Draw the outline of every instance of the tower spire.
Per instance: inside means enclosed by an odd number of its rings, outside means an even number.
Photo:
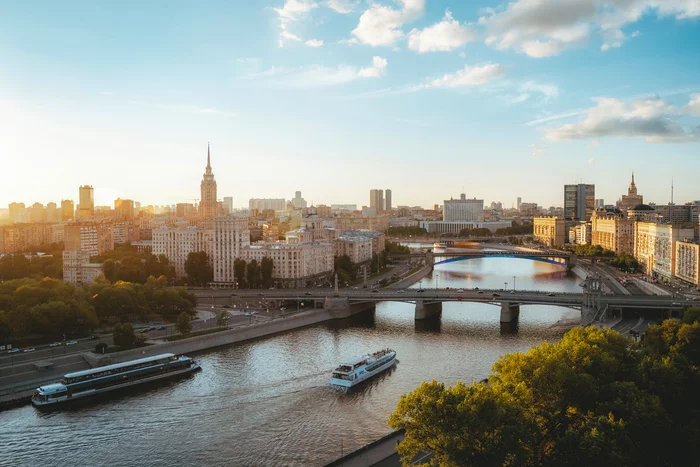
[[[207,160],[207,170],[211,171],[210,158],[210,150],[209,143],[208,141]]]

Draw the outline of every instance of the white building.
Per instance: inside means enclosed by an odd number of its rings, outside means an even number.
[[[241,250],[241,258],[247,262],[254,260],[260,263],[264,257],[270,258],[274,264],[272,276],[274,282],[278,287],[295,288],[316,285],[330,280],[334,266],[334,256],[333,245],[329,243],[275,243],[269,244],[248,245]]]
[[[244,217],[225,216],[216,218],[211,220],[211,229],[212,233],[211,238],[210,258],[213,268],[213,281],[219,283],[231,283],[235,282],[233,265],[235,259],[239,257],[242,248],[250,244],[250,232],[248,228],[248,220]]]
[[[171,264],[174,268],[176,277],[181,278],[186,276],[185,265],[189,253],[203,251],[207,253],[211,259],[211,243],[212,231],[207,229],[199,229],[195,227],[179,228],[169,228],[165,226],[153,230],[152,237],[152,253],[157,256],[163,254],[169,259]]]
[[[283,211],[286,209],[286,199],[249,199],[249,208],[251,211],[256,210],[259,212],[266,210]]]
[[[420,227],[425,229],[428,233],[433,233],[442,234],[447,233],[458,234],[461,230],[466,229],[486,228],[493,232],[494,232],[498,229],[512,227],[512,221],[478,222],[456,222],[434,221],[421,221],[419,225]]]
[[[475,198],[471,199],[466,199],[466,195],[462,193],[459,200],[452,199],[444,201],[443,216],[443,221],[448,222],[478,222],[483,221],[484,217],[483,218],[484,199],[479,200]]]
[[[103,264],[90,263],[90,253],[84,251],[74,250],[72,251],[63,251],[63,280],[75,285],[89,285],[93,283],[96,278],[104,272]]]
[[[659,224],[648,222],[635,222],[634,255],[640,263],[647,275],[653,276],[669,282],[675,278],[676,264],[676,242],[692,239],[694,235],[694,228],[682,228],[669,224]]]

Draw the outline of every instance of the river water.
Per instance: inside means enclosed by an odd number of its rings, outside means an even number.
[[[445,303],[440,317],[417,325],[414,321],[414,305],[406,303],[379,303],[375,310],[344,321],[321,324],[265,339],[201,353],[203,371],[187,378],[130,390],[97,400],[42,413],[30,406],[0,412],[0,466],[61,465],[90,466],[253,465],[321,465],[388,433],[387,418],[402,395],[428,379],[448,383],[479,381],[488,376],[492,364],[503,354],[525,350],[543,341],[557,341],[565,331],[557,322],[578,317],[576,310],[545,306],[522,306],[517,332],[502,330],[499,321],[500,308],[487,304]],[[520,259],[486,258],[439,265],[432,275],[422,280],[422,287],[465,287],[512,288],[514,275],[517,289],[561,291],[578,291],[580,280],[560,266]],[[343,359],[385,347],[396,349],[400,363],[393,369],[346,393],[328,386],[329,372]]]

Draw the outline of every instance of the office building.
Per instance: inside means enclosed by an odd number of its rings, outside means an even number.
[[[280,211],[284,211],[286,208],[286,199],[262,198],[264,199],[257,198],[253,198],[249,200],[249,211],[256,211],[260,213],[267,210],[272,210],[276,212]]]
[[[223,199],[223,203],[224,213],[227,214],[232,214],[233,212],[233,198],[231,197],[224,197]]]
[[[29,209],[29,221],[33,223],[41,222],[45,222],[47,218],[46,211],[44,205],[40,203],[36,202]]]
[[[566,220],[589,221],[595,208],[595,185],[591,184],[577,184],[575,185],[565,185],[564,190],[564,216]]]
[[[669,224],[659,224],[651,222],[635,222],[634,255],[639,262],[643,272],[650,276],[669,283],[674,279],[676,268],[676,242],[692,240],[694,235],[694,228],[683,228]]]
[[[479,222],[483,221],[483,216],[484,200],[475,198],[471,199],[466,199],[466,195],[462,192],[460,199],[454,200],[456,199],[445,200],[443,210],[443,221],[448,222]]]
[[[307,203],[305,199],[301,196],[301,191],[295,191],[295,196],[291,201],[292,204],[294,209],[302,209],[307,207]]]
[[[75,215],[75,211],[74,202],[71,200],[61,200],[61,221],[66,221],[74,219]]]
[[[8,205],[8,207],[10,222],[15,223],[29,223],[29,213],[26,208],[24,203],[13,202]]]
[[[392,190],[390,189],[386,189],[385,192],[385,197],[384,210],[387,211],[391,211],[392,209]]]
[[[384,194],[383,190],[379,189],[370,189],[370,203],[369,207],[374,208],[376,213],[381,213],[384,209]]]
[[[676,278],[693,285],[696,289],[700,289],[700,244],[683,241],[678,241],[676,244],[676,255],[675,274]]]
[[[94,190],[92,186],[87,185],[79,186],[79,194],[78,217],[80,219],[88,219],[94,217]]]
[[[210,149],[208,144],[207,157],[207,165],[200,186],[200,202],[198,208],[199,217],[204,218],[209,218],[216,217],[219,213],[219,206],[217,200],[217,184],[215,180],[210,161]]]
[[[115,217],[118,219],[131,219],[135,217],[134,202],[133,200],[119,198],[114,201],[114,205]]]
[[[626,217],[618,208],[598,208],[593,213],[591,220],[591,244],[595,246],[600,246],[604,249],[614,251],[617,255],[634,253],[634,220]]]
[[[61,217],[56,202],[49,202],[46,206],[46,221],[54,223],[61,221]]]
[[[213,281],[217,283],[223,283],[234,284],[234,272],[233,265],[235,258],[239,257],[242,249],[246,246],[250,245],[250,232],[248,226],[248,222],[247,217],[222,216],[216,218],[211,221],[210,226],[212,232],[211,236],[210,259],[214,271]]]
[[[547,246],[560,246],[566,244],[566,222],[563,218],[557,217],[535,217],[533,220],[533,234],[536,239]]]

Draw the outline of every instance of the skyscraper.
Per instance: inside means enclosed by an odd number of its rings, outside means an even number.
[[[378,213],[384,210],[384,194],[383,190],[379,189],[370,189],[370,208],[374,208],[376,211]]]
[[[223,199],[223,203],[224,209],[226,214],[231,214],[233,211],[233,198],[231,197],[224,197]]]
[[[638,205],[643,204],[643,196],[638,194],[636,185],[635,183],[634,174],[633,172],[627,195],[622,195],[621,200],[617,202],[617,207],[621,209],[623,212],[627,212],[628,210],[633,208]]]
[[[307,204],[306,200],[302,197],[301,192],[302,191],[295,191],[295,196],[291,201],[295,209],[299,209],[306,208]]]
[[[218,213],[217,192],[217,184],[214,178],[210,162],[210,150],[208,144],[207,165],[200,187],[201,191],[201,196],[199,206],[199,216],[205,218],[216,217]]]
[[[64,221],[72,219],[75,217],[75,213],[74,202],[71,200],[61,200],[61,220]]]
[[[118,198],[118,199],[114,201],[115,216],[119,219],[130,219],[135,216],[134,205],[134,201],[132,200]]]
[[[390,189],[386,189],[385,192],[385,201],[384,210],[387,211],[391,211],[392,207],[392,190]]]
[[[79,194],[78,217],[81,219],[85,219],[93,217],[94,213],[94,191],[93,187],[88,185],[84,185],[79,187]]]
[[[590,220],[592,214],[595,209],[595,185],[591,184],[576,184],[574,185],[565,185],[564,208],[564,219],[569,220],[586,221]]]

